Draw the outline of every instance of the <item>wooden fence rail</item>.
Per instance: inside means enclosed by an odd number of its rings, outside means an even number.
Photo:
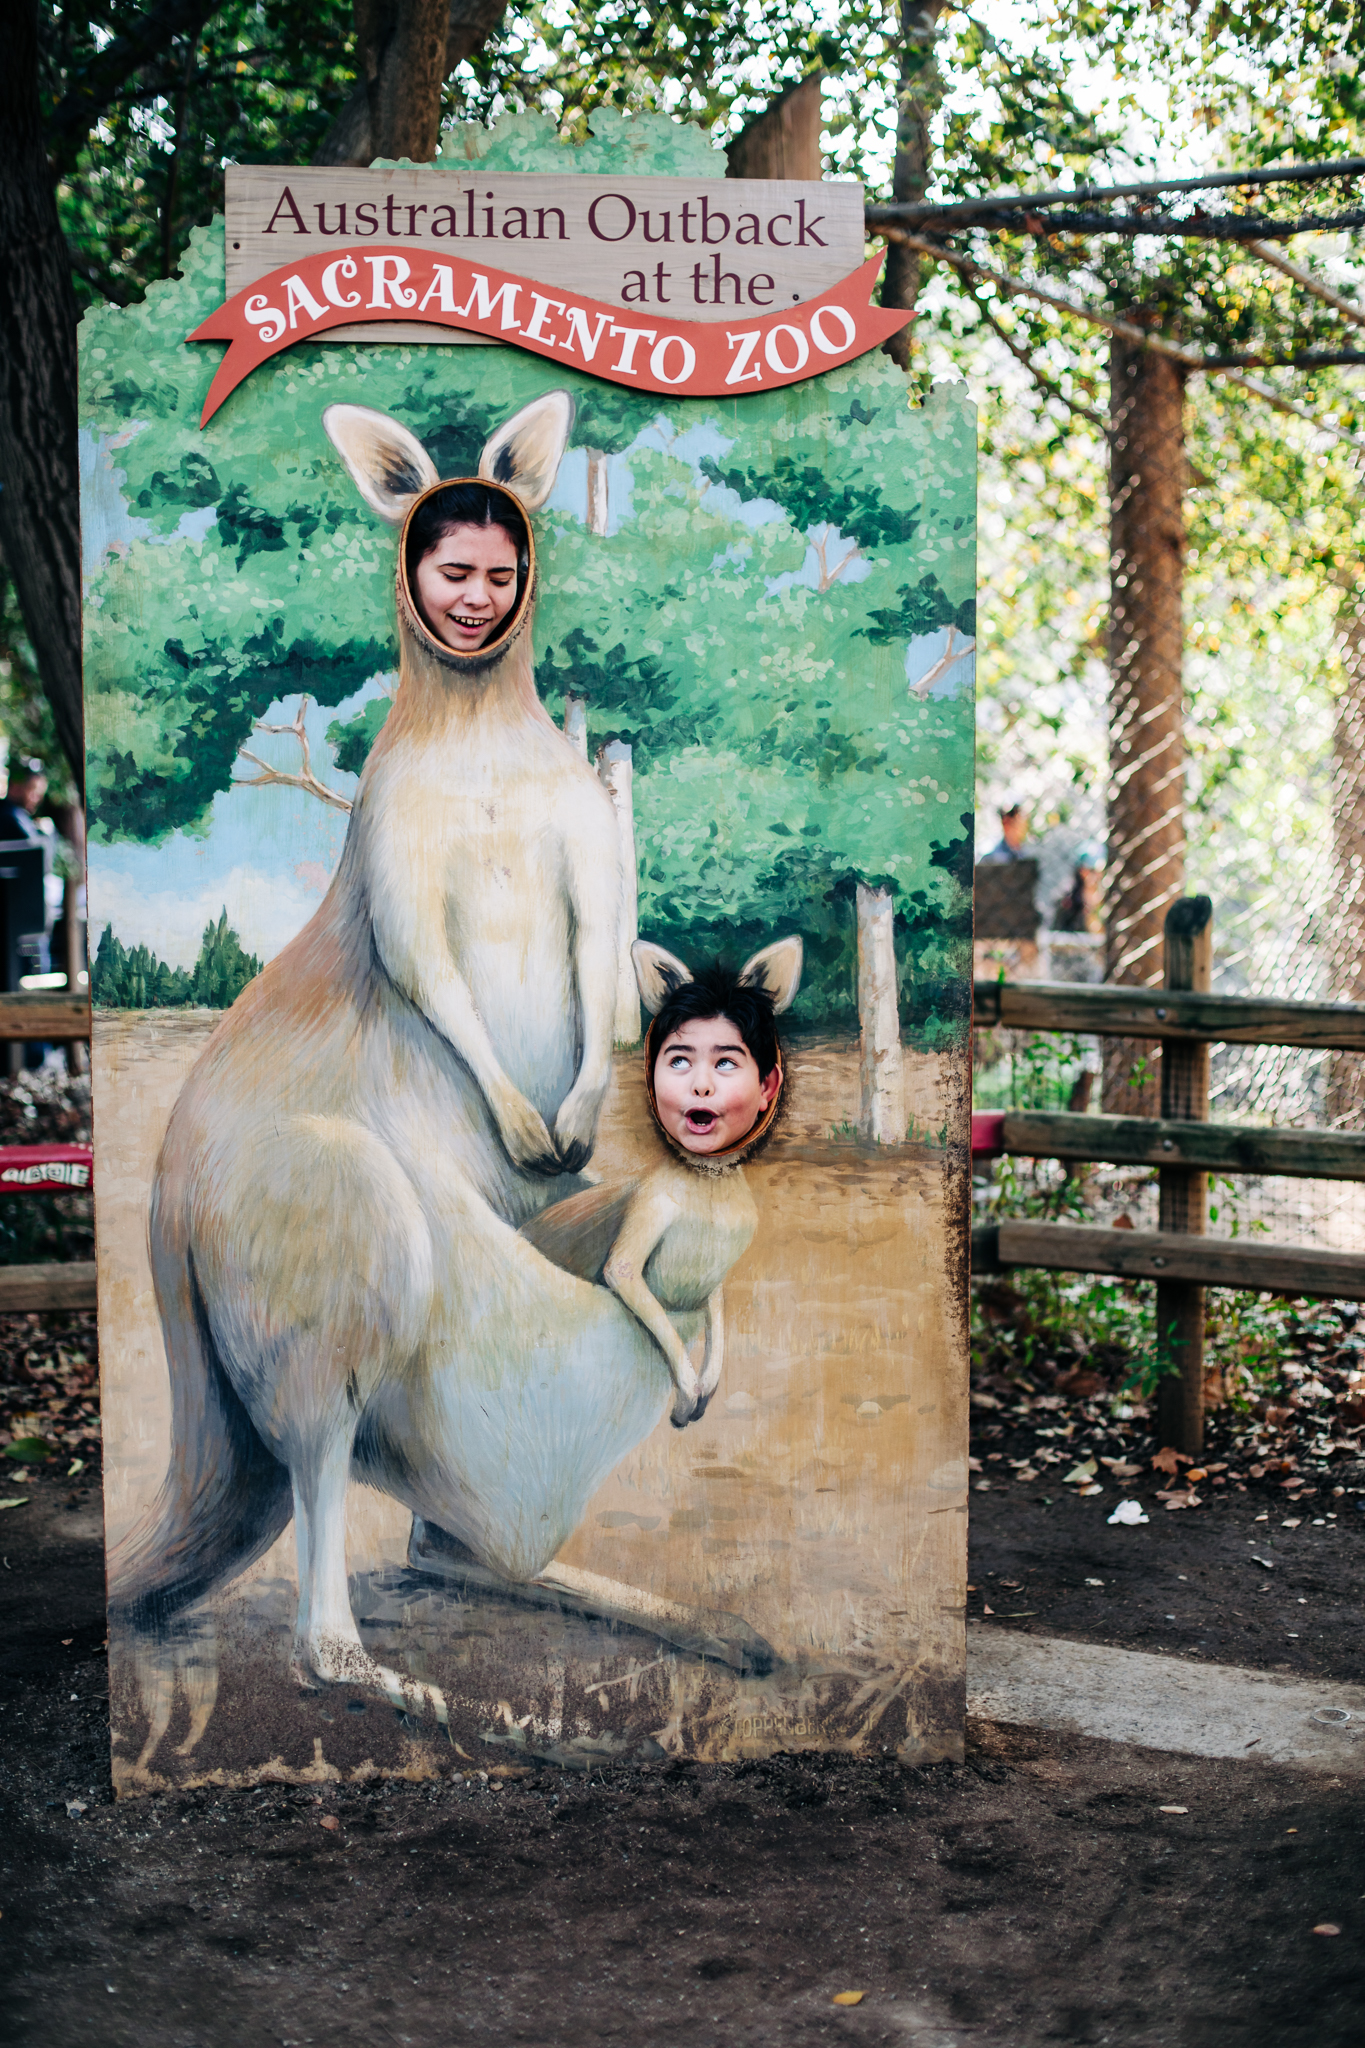
[[[0,994],[0,1042],[20,1040],[66,1043],[90,1039],[90,1004],[88,995],[45,990]]]
[[[973,1151],[975,1156],[998,1154],[1123,1165],[1182,1166],[1199,1172],[1365,1181],[1365,1135],[1317,1129],[1289,1129],[1216,1122],[1201,1122],[1024,1110],[974,1118]]]
[[[1164,1040],[1262,1044],[1365,1053],[1365,1005],[1288,1001],[1107,985],[1016,983],[979,980],[974,983],[973,1026]]]
[[[1020,1267],[1095,1274],[1162,1283],[1177,1282],[1322,1299],[1365,1300],[1365,1256],[1256,1239],[1225,1240],[1194,1234],[1092,1227],[1028,1219],[1008,1219],[972,1230],[972,1265],[975,1273],[990,1273]]]

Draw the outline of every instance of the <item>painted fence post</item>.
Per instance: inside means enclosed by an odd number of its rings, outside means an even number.
[[[584,696],[566,693],[563,731],[566,736],[586,761],[588,757],[587,714],[587,700]]]
[[[872,888],[859,881],[856,893],[857,918],[858,1006],[860,1025],[860,1136],[874,1143],[901,1144],[906,1137],[906,1112],[894,937],[894,900],[887,887]]]
[[[638,988],[630,949],[638,935],[638,877],[633,812],[633,762],[631,745],[614,739],[597,752],[597,773],[610,794],[616,812],[621,852],[622,885],[616,1014],[613,1038],[620,1045],[634,1045],[641,1038],[641,1022]]]

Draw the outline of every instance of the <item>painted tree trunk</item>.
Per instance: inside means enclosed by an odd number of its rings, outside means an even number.
[[[860,1024],[860,1136],[875,1143],[900,1144],[906,1136],[906,1112],[894,937],[894,900],[886,887],[874,889],[860,882],[857,886],[858,1005]]]
[[[1183,893],[1185,848],[1183,698],[1182,688],[1185,455],[1183,433],[1184,375],[1178,365],[1115,339],[1111,352],[1111,463],[1110,748],[1108,806],[1109,857],[1106,878],[1106,979],[1119,984],[1160,985],[1165,912]],[[1134,1044],[1120,1040],[1105,1051],[1104,1110],[1155,1116],[1160,1108],[1156,1061],[1135,1062]]]
[[[608,495],[608,456],[604,451],[590,448],[587,452],[587,489],[586,522],[589,533],[598,536],[606,536],[608,529],[609,500]]]
[[[578,750],[584,759],[588,759],[587,714],[587,699],[571,693],[566,695],[563,731],[566,736]]]
[[[634,1045],[641,1038],[641,1018],[637,980],[631,950],[638,934],[638,876],[633,811],[633,749],[624,742],[614,740],[597,752],[597,773],[610,794],[616,814],[620,846],[622,888],[618,984],[614,1034],[616,1045]]]

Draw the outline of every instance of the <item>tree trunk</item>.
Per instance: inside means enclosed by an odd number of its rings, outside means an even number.
[[[821,155],[821,71],[810,74],[756,115],[727,148],[727,177],[819,181],[824,173]]]
[[[76,306],[39,117],[37,0],[23,0],[11,10],[8,56],[0,71],[0,548],[14,582],[63,750],[81,787],[84,767],[80,651],[80,550],[77,453]]]
[[[901,0],[897,141],[891,195],[893,202],[922,202],[930,179],[930,121],[944,90],[935,59],[938,20],[944,9],[944,0]],[[922,260],[918,254],[894,243],[888,246],[881,298],[883,306],[915,310],[922,277]],[[912,329],[909,325],[882,345],[903,370],[910,366]]]
[[[442,85],[447,77],[499,29],[508,0],[354,0],[360,77],[314,159],[317,163],[367,166],[376,157],[407,157],[425,163],[435,158],[439,142]]]
[[[1184,748],[1182,683],[1185,455],[1183,433],[1184,374],[1176,363],[1116,339],[1111,347],[1111,598],[1109,628],[1110,727],[1106,893],[1106,979],[1125,985],[1160,985],[1165,914],[1184,891]],[[1136,1044],[1120,1041],[1105,1049],[1104,1110],[1156,1116],[1160,1111],[1156,1061],[1135,1066]]]
[[[1353,582],[1343,586],[1337,619],[1338,642],[1347,684],[1338,703],[1334,730],[1332,935],[1330,993],[1334,1000],[1365,1002],[1365,599]],[[1330,1063],[1326,1105],[1328,1121],[1336,1125],[1359,1129],[1365,1109],[1365,1059],[1353,1054],[1335,1054]]]

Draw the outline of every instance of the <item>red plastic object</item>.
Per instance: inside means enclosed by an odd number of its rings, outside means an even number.
[[[1004,1149],[1003,1138],[1004,1112],[973,1113],[971,1120],[971,1150],[973,1157],[993,1157],[1002,1156]]]
[[[0,1147],[0,1194],[48,1191],[88,1191],[93,1185],[93,1153],[89,1145],[55,1144]]]

